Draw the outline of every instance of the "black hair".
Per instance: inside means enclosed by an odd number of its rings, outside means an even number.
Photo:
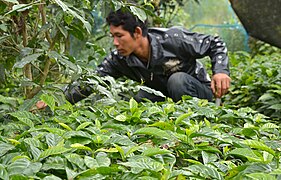
[[[143,22],[136,16],[133,15],[129,10],[122,8],[116,11],[111,11],[107,17],[106,20],[108,24],[108,25],[119,26],[121,25],[122,26],[124,30],[128,31],[133,38],[134,36],[135,28],[138,27],[139,27],[142,29],[142,33],[143,37],[146,37],[148,32],[147,25],[147,21]]]

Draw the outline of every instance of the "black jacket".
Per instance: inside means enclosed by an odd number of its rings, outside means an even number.
[[[202,64],[195,59],[203,58],[203,57],[207,56],[211,57],[212,69],[213,74],[222,73],[229,75],[229,69],[228,64],[229,64],[226,45],[219,37],[215,37],[208,35],[191,32],[179,27],[174,27],[170,28],[153,28],[149,29],[148,37],[151,45],[151,58],[148,64],[146,65],[133,54],[127,57],[122,56],[115,50],[111,52],[97,68],[97,73],[102,76],[109,75],[115,78],[125,76],[135,81],[142,82],[149,87],[162,92],[163,94],[167,95],[167,81],[170,75],[176,72],[185,72],[196,78],[203,83],[210,85],[210,78]]]
[[[213,74],[222,73],[229,75],[227,49],[224,42],[219,39],[218,37],[190,32],[181,28],[174,27],[169,29],[163,28],[150,28],[148,36],[150,42],[152,55],[148,65],[145,65],[133,54],[127,57],[120,56],[117,51],[113,51],[97,68],[97,72],[102,75],[109,75],[117,78],[121,76],[125,76],[139,82],[144,82],[144,85],[160,91],[165,94],[167,94],[166,84],[169,76],[175,72],[185,72],[196,78],[203,83],[210,84],[210,79],[203,65],[195,60],[207,56],[211,58]]]

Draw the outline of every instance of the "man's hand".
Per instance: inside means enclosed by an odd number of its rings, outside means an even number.
[[[37,109],[43,109],[47,107],[47,103],[46,105],[43,101],[38,101],[36,104]]]
[[[227,93],[230,86],[231,78],[226,74],[222,73],[218,73],[214,75],[213,75],[211,83],[211,88],[213,92],[215,97],[218,98],[220,98]]]

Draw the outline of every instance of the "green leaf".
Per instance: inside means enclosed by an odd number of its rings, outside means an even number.
[[[140,134],[150,135],[166,139],[173,139],[166,131],[153,127],[147,127],[139,129],[134,132],[135,135]]]
[[[215,154],[216,153],[221,154],[221,151],[217,148],[209,145],[209,143],[206,144],[208,145],[203,145],[197,144],[195,149],[193,149],[200,152],[203,151],[209,152]]]
[[[117,10],[121,8],[123,4],[123,1],[122,3],[118,1],[109,1],[112,3],[114,10]],[[106,4],[105,3],[105,5],[106,5]]]
[[[84,129],[88,126],[94,123],[90,122],[85,122],[81,124],[76,128],[76,131],[78,131],[82,129]]]
[[[104,123],[102,127],[102,129],[107,128],[112,129],[119,130],[127,132],[130,131],[129,127],[125,125],[118,123],[120,124],[114,123],[109,121],[109,122]]]
[[[18,120],[20,121],[31,128],[34,127],[34,123],[29,119],[25,118],[19,118]]]
[[[266,151],[271,154],[274,155],[275,155],[275,151],[263,143],[256,140],[245,140],[243,141],[242,142],[242,143],[248,145],[249,147],[261,150]]]
[[[141,171],[146,169],[152,171],[158,172],[162,170],[164,168],[162,164],[149,157],[145,156],[136,155],[136,156],[131,157],[128,162],[120,163],[118,163],[124,166],[133,168],[132,171],[135,172],[141,172]]]
[[[54,111],[55,107],[55,101],[54,97],[47,94],[42,94],[40,97],[41,100],[49,106],[52,111]]]
[[[50,147],[56,146],[62,139],[62,138],[59,134],[48,133],[47,135],[46,133],[46,137],[45,135],[47,145]]]
[[[33,2],[29,4],[23,4],[15,3],[17,4],[13,6],[11,11],[7,12],[4,16],[5,16],[16,11],[20,12],[23,11],[24,11],[28,9],[32,8],[33,5],[39,5],[40,1],[37,1]],[[7,1],[12,1],[10,0],[4,0]],[[12,2],[14,2],[13,0]]]
[[[29,152],[32,154],[33,158],[33,159],[38,160],[42,151],[38,148],[33,146],[30,146]]]
[[[270,173],[270,174],[275,175],[281,175],[281,168],[277,168],[279,169],[276,169],[271,172]]]
[[[25,141],[23,142],[31,146],[37,147],[41,147],[41,143],[38,139],[32,138],[26,138],[22,141]]]
[[[24,158],[23,159],[19,159],[12,163],[7,167],[7,169],[9,173],[9,175],[19,174],[23,174],[22,172],[30,165],[30,161]]]
[[[22,174],[32,176],[39,172],[42,166],[42,164],[38,162],[33,163],[30,161],[24,158],[20,159],[18,159],[9,165],[7,168],[9,175],[20,174]]]
[[[136,111],[138,107],[138,104],[132,97],[129,102],[130,106],[130,110],[132,114]]]
[[[143,110],[137,109],[136,110],[131,117],[131,118],[135,118],[140,119],[143,112]]]
[[[144,150],[142,154],[142,155],[147,156],[153,156],[159,154],[171,154],[172,152],[168,150],[164,149],[156,148],[148,148]]]
[[[163,113],[162,109],[158,108],[160,107],[153,106],[151,107],[149,107],[148,110],[148,114],[147,115],[148,117],[154,114],[158,114]]]
[[[175,112],[175,105],[173,104],[169,104],[164,108],[164,112],[167,114],[174,112]]]
[[[74,179],[75,179],[75,177],[79,174],[77,172],[72,169],[71,169],[67,166],[66,165],[65,172],[66,170],[67,179],[71,180]]]
[[[246,137],[250,137],[258,135],[257,134],[256,130],[254,128],[248,127],[250,128],[243,128],[242,132],[244,136],[245,135]]]
[[[66,159],[62,159],[64,158],[57,156],[53,156],[55,157],[48,157],[43,165],[42,170],[47,171],[51,169],[58,170],[65,170]]]
[[[71,149],[64,148],[66,147],[58,146],[54,146],[56,147],[51,147],[48,149],[44,151],[40,154],[40,158],[45,158],[49,156],[55,155],[62,154],[69,151]]]
[[[62,58],[58,58],[57,61],[61,64],[67,68],[68,68],[74,71],[74,72],[78,72],[79,70],[79,66],[78,66],[70,61],[70,60],[64,57],[60,57]],[[55,52],[51,53],[54,54],[54,53]],[[48,55],[50,55],[49,53]]]
[[[176,125],[180,124],[183,120],[187,118],[193,114],[193,112],[187,112],[189,113],[182,114],[176,119],[175,123]]]
[[[106,149],[104,148],[100,148],[95,151],[96,152],[107,152],[107,153],[120,152],[116,149],[118,148],[110,148]]]
[[[62,180],[62,179],[54,175],[49,175],[51,176],[46,176],[41,180]]]
[[[8,172],[7,171],[4,165],[0,164],[0,177],[4,179],[2,180],[8,180],[9,178]]]
[[[181,176],[179,175],[183,175],[189,177],[194,175],[191,173],[191,172],[183,170],[173,170],[170,176],[170,178],[173,178],[174,177],[179,179],[177,180],[185,180],[185,178],[181,179],[177,177]]]
[[[30,164],[22,173],[27,175],[29,176],[33,176],[37,174],[40,170],[42,166],[43,165],[39,162],[31,162]]]
[[[265,94],[264,94],[257,100],[262,101],[267,101],[275,98],[274,97],[271,93],[267,93]]]
[[[85,156],[84,159],[85,164],[88,168],[92,169],[98,167],[99,167],[99,165],[96,159],[89,156]]]
[[[9,104],[13,106],[16,106],[17,104],[17,98],[2,96],[0,93],[0,102],[4,103],[5,104]]]
[[[162,121],[157,121],[159,122],[156,122],[148,126],[154,127],[158,127],[163,130],[168,130],[173,131],[175,127],[174,126],[172,123],[170,123]]]
[[[15,139],[9,139],[11,138],[7,139],[8,141],[12,143],[12,144],[16,146],[17,145],[21,144],[21,142],[19,142],[19,141]]]
[[[68,13],[74,17],[80,20],[81,21],[88,32],[90,35],[91,31],[91,24],[87,21],[81,16],[78,13],[71,9],[64,3],[60,0],[54,0],[62,9],[64,12]]]
[[[6,143],[2,143],[4,142],[0,143],[0,157],[1,157],[7,153],[9,151],[15,148],[13,145]]]
[[[47,131],[56,135],[62,136],[65,132],[66,131],[58,128],[54,128],[44,127],[43,129]]]
[[[72,137],[82,137],[90,139],[92,139],[92,136],[88,133],[85,131],[68,131],[64,134],[64,138],[68,139]]]
[[[262,130],[269,129],[276,129],[281,128],[277,125],[272,123],[268,123],[264,124],[261,128]]]
[[[281,103],[277,104],[275,104],[268,107],[270,109],[279,110],[280,112],[281,108]]]
[[[41,53],[36,53],[34,54],[33,54],[26,56],[25,57],[21,59],[21,61],[15,63],[13,67],[14,68],[23,68],[25,65],[34,61],[40,56],[43,54]]]
[[[92,151],[92,149],[84,145],[79,143],[75,143],[75,144],[70,145],[71,148],[80,149],[88,151]]]
[[[20,3],[16,0],[2,0],[9,3],[18,4]]]
[[[228,155],[236,155],[241,156],[246,158],[250,161],[258,162],[262,162],[263,160],[261,156],[257,156],[254,152],[253,150],[246,148],[237,148],[233,150],[228,153]]]
[[[96,159],[91,157],[87,156],[84,157],[84,161],[87,167],[93,169],[93,168],[104,167],[109,167],[111,163],[111,161],[107,156],[105,153],[98,153],[96,157]]]
[[[123,162],[124,160],[125,162],[125,153],[124,149],[116,144],[114,144],[115,148],[117,149],[121,156]]]
[[[212,153],[208,153],[204,151],[201,152],[204,165],[206,165],[211,162],[215,162],[218,158],[217,155]]]
[[[197,165],[192,165],[187,168],[189,170],[193,173],[195,174],[200,173],[202,177],[209,178],[207,179],[212,178],[222,180],[224,179],[222,175],[215,169],[210,167],[199,164],[195,164]]]
[[[276,178],[275,177],[268,174],[262,173],[252,173],[250,174],[246,174],[246,176],[254,180],[276,180]]]
[[[106,175],[113,176],[122,170],[118,169],[119,166],[115,166],[113,167],[98,167],[93,169],[89,169],[78,174],[77,177],[79,174],[79,179],[82,180],[98,180],[103,179],[108,176]]]
[[[272,92],[277,93],[279,95],[281,95],[281,90],[272,90]],[[280,89],[281,87],[281,86],[279,87]]]
[[[163,95],[163,93],[162,92],[155,90],[146,86],[138,86],[136,87],[151,94],[153,94],[157,96],[164,97],[164,98],[167,96]]]
[[[77,165],[79,168],[84,169],[84,164],[85,166],[83,158],[79,155],[74,153],[69,154],[65,155],[66,159],[71,163]]]
[[[17,174],[15,175],[11,175],[10,178],[12,180],[29,180],[29,178],[28,177],[24,175]]]
[[[67,124],[63,123],[60,123],[58,124],[69,131],[72,131],[71,126],[70,128]]]
[[[133,153],[138,150],[140,149],[140,147],[136,145],[137,146],[134,146],[130,148],[129,147],[129,151],[128,149],[125,155],[127,157],[134,155]]]
[[[127,118],[124,114],[119,114],[121,115],[117,115],[115,118],[115,120],[122,122],[125,122]]]
[[[58,23],[57,27],[60,31],[64,37],[65,38],[67,38],[68,34],[68,33],[67,29],[63,26],[59,24]]]
[[[32,8],[32,5],[28,4],[17,4],[12,7],[12,11],[16,11],[21,12],[26,10]]]
[[[96,156],[97,163],[99,164],[99,167],[109,167],[111,163],[111,162],[110,158],[108,158],[106,153],[102,152],[99,152]]]
[[[110,139],[109,139],[104,143],[109,144],[117,144],[126,146],[135,145],[135,143],[131,140],[130,140],[128,136],[116,134],[112,134],[114,135],[111,135]]]
[[[21,118],[25,119],[28,119],[35,120],[40,123],[41,123],[40,119],[35,115],[34,114],[27,111],[19,111],[15,112],[9,114],[11,115],[12,115],[12,116],[17,118],[18,119],[23,119]]]
[[[143,22],[145,22],[146,18],[147,20],[147,16],[145,12],[145,11],[135,6],[130,6],[130,9],[132,13],[136,16]]]

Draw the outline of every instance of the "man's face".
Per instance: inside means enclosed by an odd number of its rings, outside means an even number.
[[[113,43],[117,50],[118,50],[119,54],[123,56],[127,56],[134,52],[137,42],[136,44],[136,39],[132,37],[130,33],[122,28],[122,26],[116,26],[110,25],[110,32],[113,38]]]

